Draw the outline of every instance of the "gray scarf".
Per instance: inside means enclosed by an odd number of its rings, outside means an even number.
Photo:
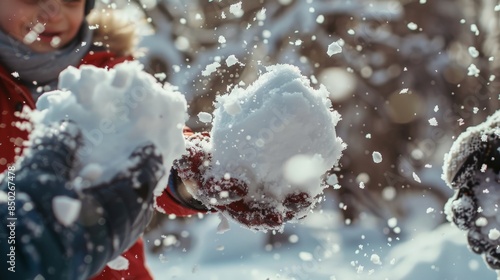
[[[92,45],[92,33],[86,21],[84,21],[77,37],[65,47],[52,52],[44,53],[37,53],[32,51],[28,46],[6,34],[0,29],[0,62],[9,72],[17,72],[19,78],[30,90],[36,99],[41,92],[37,92],[36,88],[43,86],[48,86],[54,90],[57,85],[58,77],[61,71],[65,69],[69,66],[78,66],[81,60],[88,52]],[[32,84],[36,80],[36,85]]]

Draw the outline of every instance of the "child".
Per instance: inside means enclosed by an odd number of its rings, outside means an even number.
[[[67,67],[89,64],[101,67],[110,67],[127,60],[131,59],[131,48],[134,37],[131,26],[117,24],[115,18],[106,13],[95,14],[92,25],[99,27],[95,30],[91,30],[85,16],[89,14],[95,4],[95,0],[2,0],[0,4],[0,41],[1,46],[0,59],[0,87],[2,92],[0,96],[1,123],[0,130],[0,172],[6,171],[7,166],[15,161],[28,135],[12,123],[23,121],[17,116],[24,106],[35,108],[35,102],[42,93],[56,88],[59,73]],[[283,217],[271,207],[258,202],[244,202],[242,198],[246,195],[247,187],[244,182],[233,179],[221,182],[215,182],[205,175],[210,156],[198,143],[209,140],[208,134],[193,134],[186,129],[188,152],[181,160],[174,163],[174,170],[170,173],[169,187],[155,199],[155,207],[161,212],[182,216],[209,211],[221,211],[250,228],[279,228],[286,220],[294,218],[295,213],[308,206],[300,194],[284,201],[291,210]],[[143,241],[139,240],[122,255],[129,263],[127,270],[114,270],[108,267],[96,275],[96,279],[152,279],[150,274],[144,263]],[[193,191],[215,197],[218,192],[231,193],[227,200],[221,199],[213,205],[204,205],[190,196]]]
[[[111,67],[130,58],[133,36],[131,26],[116,25],[116,18],[102,14],[94,16],[101,28],[91,31],[85,18],[94,6],[96,0],[48,0],[44,1],[30,0],[6,0],[0,2],[0,37],[1,45],[0,60],[1,64],[0,71],[0,116],[1,120],[0,133],[0,172],[6,171],[7,166],[14,162],[22,147],[22,142],[28,138],[28,133],[17,128],[12,123],[22,121],[16,115],[25,106],[35,109],[35,102],[43,92],[56,88],[59,73],[70,65],[75,66],[90,64],[100,67]],[[129,260],[128,270],[116,271],[107,267],[97,278],[102,279],[152,279],[144,263],[145,259],[142,241],[140,240],[122,255]],[[167,198],[165,203],[176,205],[176,202]],[[181,210],[184,208],[173,206],[173,210]],[[187,214],[195,212],[186,210]],[[114,42],[113,46],[107,43]]]

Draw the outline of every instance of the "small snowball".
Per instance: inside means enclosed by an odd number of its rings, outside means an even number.
[[[210,123],[212,120],[212,115],[209,113],[205,112],[201,112],[197,115],[199,120],[204,123]]]
[[[374,151],[372,154],[372,158],[374,162],[374,163],[378,163],[382,162],[382,156],[380,152]]]
[[[235,55],[230,55],[226,60],[226,64],[229,68],[230,67],[234,65],[239,62]]]
[[[230,5],[229,12],[238,18],[243,16],[244,15],[244,11],[242,9],[242,2],[240,2]]]
[[[412,30],[416,30],[418,29],[418,25],[416,23],[412,22],[411,22],[407,24],[408,29]]]
[[[476,36],[480,35],[478,34],[480,33],[478,28],[476,24],[472,24],[470,25],[470,29],[474,34]]]
[[[473,76],[478,77],[480,72],[480,71],[475,64],[471,64],[468,68],[468,71],[467,75],[469,76]]]
[[[490,230],[488,234],[488,238],[492,240],[497,240],[500,236],[500,231],[495,228],[494,228]]]
[[[404,88],[400,90],[399,94],[406,94],[410,91],[409,90],[408,88]]]
[[[318,15],[316,19],[316,23],[320,24],[324,23],[325,18],[324,15]]]
[[[437,126],[438,124],[438,123],[435,117],[432,118],[428,120],[428,121],[431,126]]]
[[[477,58],[479,56],[479,52],[474,46],[470,46],[468,49],[469,54],[474,58]]]
[[[375,254],[372,254],[370,258],[371,262],[375,264],[380,265],[382,264],[380,259],[379,255]]]
[[[431,207],[427,208],[426,212],[427,214],[431,213],[435,211],[435,209]]]
[[[332,42],[328,47],[327,54],[330,56],[337,54],[342,52],[342,48],[338,42]]]
[[[218,37],[218,43],[223,44],[227,43],[226,42],[226,38],[225,37],[221,35],[221,36]]]
[[[479,217],[475,222],[476,226],[481,227],[483,227],[487,225],[488,224],[488,220],[484,217]]]
[[[312,261],[314,258],[312,254],[311,253],[302,251],[303,252],[299,252],[299,258],[303,261]]]
[[[397,219],[398,218],[393,217],[389,219],[388,220],[387,222],[389,227],[392,228],[396,227],[398,222]]]
[[[79,216],[81,208],[81,202],[80,200],[65,196],[55,196],[52,201],[52,209],[55,216],[58,221],[65,226],[69,226],[73,224]]]

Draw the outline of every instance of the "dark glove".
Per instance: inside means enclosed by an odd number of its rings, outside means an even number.
[[[460,157],[465,154],[466,157],[453,176],[451,182],[448,182],[455,191],[454,195],[448,202],[447,207],[449,208],[452,222],[459,228],[467,232],[469,246],[472,251],[477,254],[482,254],[488,265],[493,269],[500,269],[500,251],[497,249],[500,244],[500,240],[491,239],[489,236],[490,229],[496,228],[498,214],[495,209],[500,202],[495,200],[499,195],[495,193],[500,191],[499,179],[500,171],[500,138],[494,133],[483,135],[479,134],[467,139],[460,143],[461,149],[458,154],[453,154],[453,156]],[[444,170],[445,174],[453,172],[454,164],[449,164],[449,170]],[[479,217],[487,223],[480,222]],[[500,230],[500,226],[496,229]]]
[[[99,271],[110,261],[119,255],[135,241],[145,228],[152,213],[153,190],[163,174],[161,156],[156,154],[153,145],[148,145],[137,149],[130,158],[133,166],[119,173],[109,182],[79,190],[74,188],[74,179],[80,164],[77,155],[82,143],[82,134],[74,123],[66,121],[58,125],[47,128],[38,135],[31,135],[31,147],[26,148],[23,157],[15,164],[15,173],[17,230],[16,239],[16,250],[19,255],[16,264],[16,269],[24,274],[15,273],[19,279],[34,279],[39,273],[46,279],[87,279]],[[81,205],[80,215],[70,224],[61,222],[60,215],[66,214],[55,210],[54,203],[56,197],[64,197]],[[9,176],[4,176],[0,184],[1,190],[7,192],[9,188]],[[8,208],[0,204],[0,213],[8,217],[7,213],[1,212]]]
[[[210,149],[210,137],[208,133],[196,133],[187,137],[187,153],[178,160],[174,161],[173,168],[181,180],[177,184],[176,197],[193,208],[195,204],[186,193],[191,195],[209,210],[221,212],[248,228],[256,230],[280,230],[285,222],[303,218],[307,209],[312,203],[308,193],[300,192],[288,195],[283,201],[277,201],[263,195],[263,198],[257,198],[248,193],[249,188],[246,182],[235,178],[227,178],[215,179],[210,174],[210,169],[212,165]],[[186,187],[187,191],[181,190]]]

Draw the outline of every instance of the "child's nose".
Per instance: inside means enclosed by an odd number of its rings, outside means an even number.
[[[55,21],[59,20],[62,16],[61,5],[60,1],[54,0],[48,0],[46,1],[40,1],[39,4],[39,12],[38,17],[39,21],[44,22]]]

